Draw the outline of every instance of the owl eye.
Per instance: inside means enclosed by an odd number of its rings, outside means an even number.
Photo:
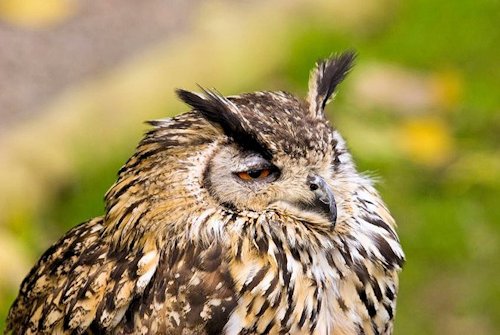
[[[263,169],[253,169],[246,171],[236,173],[236,174],[241,180],[245,181],[260,180],[265,178],[271,174],[271,169],[265,168]]]

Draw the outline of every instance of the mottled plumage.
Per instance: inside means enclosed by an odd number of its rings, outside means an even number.
[[[261,92],[225,97],[216,92],[204,90],[201,94],[178,90],[179,97],[194,109],[174,118],[150,122],[153,127],[140,143],[135,153],[119,171],[118,180],[107,193],[105,215],[73,228],[44,254],[22,283],[20,292],[9,313],[7,333],[26,334],[257,334],[392,334],[399,273],[404,260],[392,217],[369,179],[357,172],[342,137],[326,120],[324,110],[335,89],[350,69],[354,57],[351,52],[318,63],[311,75],[308,96],[305,101],[284,92]]]

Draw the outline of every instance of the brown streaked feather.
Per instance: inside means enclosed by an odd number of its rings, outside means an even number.
[[[220,334],[224,327],[236,303],[233,287],[232,279],[229,275],[228,264],[223,247],[217,242],[204,248],[189,243],[185,248],[181,249],[174,247],[163,254],[160,259],[160,264],[150,286],[145,291],[142,296],[133,302],[126,322],[122,322],[116,329],[119,332],[133,326],[136,331],[144,327],[151,332],[174,334],[182,329],[188,334]]]
[[[48,331],[63,320],[65,306],[62,300],[65,287],[81,256],[87,252],[87,248],[98,240],[99,234],[103,228],[101,218],[96,218],[80,225],[71,230],[59,241],[47,250],[23,282],[21,286],[20,292],[9,313],[7,331],[16,334],[25,334],[41,332],[43,328]]]

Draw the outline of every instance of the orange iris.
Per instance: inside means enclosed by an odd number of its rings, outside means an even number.
[[[241,179],[245,181],[248,181],[262,179],[266,177],[271,173],[271,169],[262,169],[260,170],[250,170],[237,173],[237,176]]]

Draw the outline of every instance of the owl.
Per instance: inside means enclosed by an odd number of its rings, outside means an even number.
[[[201,94],[179,89],[176,95],[190,107],[190,111],[172,118],[154,121],[133,155],[119,171],[117,181],[105,195],[105,214],[76,226],[46,251],[24,280],[8,316],[7,334],[316,334],[321,335],[392,334],[398,287],[398,274],[404,262],[404,255],[395,231],[395,223],[369,178],[358,172],[342,137],[326,118],[325,106],[352,66],[355,53],[347,52],[319,62],[311,72],[307,99],[301,99],[283,91],[250,93],[226,97],[214,90],[200,88]]]

